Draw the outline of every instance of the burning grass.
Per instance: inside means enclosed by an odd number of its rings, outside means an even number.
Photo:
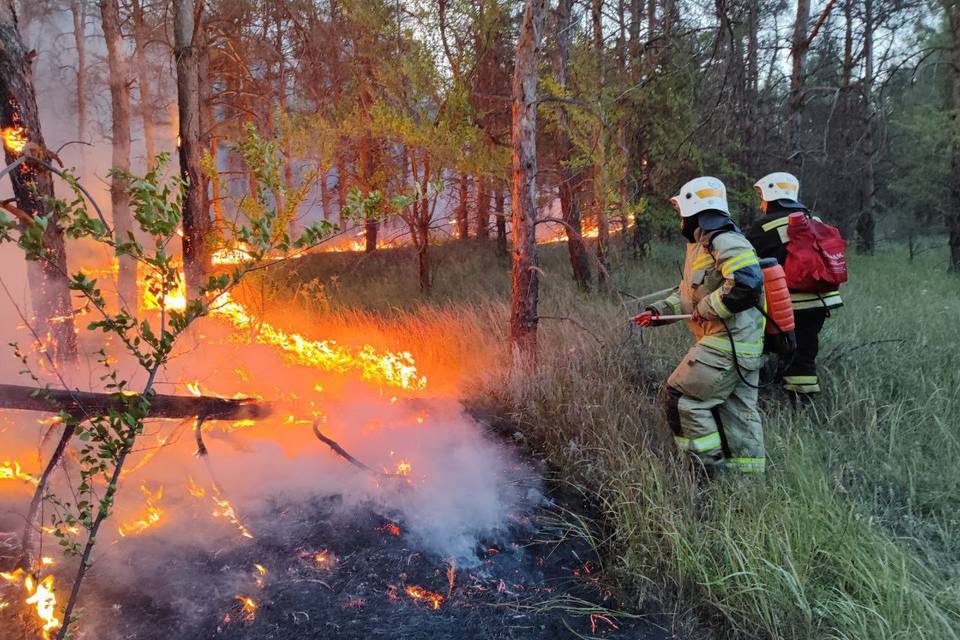
[[[683,472],[668,440],[656,400],[657,389],[690,341],[682,327],[644,332],[645,345],[627,335],[626,311],[617,297],[583,296],[571,287],[562,247],[544,249],[541,314],[578,320],[541,322],[542,366],[537,372],[511,376],[505,352],[507,263],[496,259],[489,246],[465,257],[460,246],[438,251],[436,288],[428,300],[417,295],[412,271],[404,281],[406,258],[388,253],[352,264],[346,256],[303,261],[291,269],[302,287],[293,294],[316,313],[340,323],[354,317],[403,327],[426,354],[435,341],[447,352],[435,361],[481,362],[459,368],[470,405],[495,417],[504,429],[546,456],[603,511],[605,571],[638,598],[657,598],[746,637],[957,638],[960,627],[960,593],[951,585],[960,574],[959,469],[960,442],[950,428],[960,413],[960,379],[955,362],[960,353],[953,321],[960,313],[955,283],[942,273],[943,256],[932,255],[909,265],[900,250],[853,261],[847,307],[828,322],[822,353],[825,393],[812,408],[796,412],[771,392],[763,400],[771,471],[761,483],[731,477],[703,491]],[[641,265],[617,265],[613,288],[640,294],[675,282],[674,248],[655,247],[655,258]],[[929,287],[917,294],[925,311],[917,320],[904,317],[899,291],[917,291],[919,281]],[[592,525],[574,521],[570,528],[592,537]],[[335,279],[325,271],[335,264],[340,275]]]

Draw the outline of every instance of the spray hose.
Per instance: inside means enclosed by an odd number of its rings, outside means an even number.
[[[786,361],[781,360],[777,369],[777,373],[771,381],[765,384],[755,385],[748,381],[742,371],[739,362],[734,339],[731,331],[725,320],[719,319],[723,325],[730,343],[734,362],[734,367],[740,380],[745,384],[751,388],[760,390],[769,387],[779,380],[783,371],[791,365],[795,357],[796,353],[795,348]],[[672,315],[657,315],[655,320],[662,321],[690,320],[692,316],[691,314],[674,314]],[[786,334],[774,319],[767,312],[760,304],[754,307],[763,315],[765,319],[773,325],[781,334]]]
[[[785,363],[781,361],[778,365],[777,373],[774,378],[765,384],[759,384],[755,385],[748,381],[742,372],[736,350],[735,341],[729,328],[725,320],[721,319],[723,325],[730,343],[734,362],[734,367],[738,376],[744,384],[751,388],[760,390],[769,387],[777,382],[784,370],[792,364],[795,354],[795,350],[791,354],[789,360]],[[772,323],[777,330],[783,333],[776,321],[768,315],[768,313],[759,305],[756,307],[767,320]]]

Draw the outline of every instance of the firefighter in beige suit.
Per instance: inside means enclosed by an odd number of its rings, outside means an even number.
[[[659,315],[692,314],[688,324],[697,341],[666,381],[662,394],[667,420],[674,433],[677,446],[702,463],[709,476],[724,468],[746,473],[764,473],[765,465],[762,424],[757,408],[759,372],[762,363],[764,316],[760,308],[763,298],[763,276],[755,251],[729,216],[725,187],[719,179],[703,176],[687,183],[672,200],[681,217],[681,230],[688,242],[682,280],[677,293],[650,306],[634,320],[642,326],[667,324]]]

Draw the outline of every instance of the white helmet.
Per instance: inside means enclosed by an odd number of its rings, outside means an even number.
[[[683,185],[678,194],[670,200],[680,213],[682,218],[690,217],[705,210],[717,210],[729,215],[725,186],[718,178],[704,176],[692,180]]]
[[[765,176],[755,183],[754,187],[759,193],[762,199],[767,202],[786,201],[781,203],[787,206],[793,205],[799,207],[799,201],[798,197],[799,189],[799,181],[794,175],[784,172],[775,172]]]

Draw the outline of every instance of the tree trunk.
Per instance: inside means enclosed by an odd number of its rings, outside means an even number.
[[[511,339],[512,346],[521,358],[532,360],[536,355],[539,292],[536,234],[536,181],[537,165],[536,144],[537,78],[537,54],[543,25],[546,0],[527,0],[518,38],[512,87],[512,243],[513,247],[512,270]]]
[[[788,148],[791,161],[798,167],[802,165],[801,131],[802,125],[803,95],[803,63],[806,51],[807,26],[809,21],[810,5],[810,0],[797,0],[797,7],[790,54],[791,58],[791,68],[788,103],[788,115],[787,119],[788,133]]]
[[[430,290],[432,285],[429,256],[429,213],[421,213],[417,220],[418,232],[418,244],[417,248],[418,258],[418,275],[420,288],[422,292],[426,292]],[[424,198],[420,205],[424,209],[429,207],[428,201]],[[413,206],[418,206],[415,202]]]
[[[946,221],[949,232],[949,272],[960,273],[960,138],[955,134],[952,138],[951,153],[951,168],[950,197],[946,215]],[[960,110],[960,0],[944,0],[944,6],[947,14],[951,36],[951,103],[950,117],[953,131],[957,130],[957,121]]]
[[[203,173],[204,185],[202,190],[203,208],[208,221],[212,207],[214,224],[206,235],[208,250],[212,250],[211,245],[217,232],[222,228],[223,218],[222,201],[220,197],[220,183],[218,158],[219,154],[215,111],[213,107],[213,88],[210,73],[211,61],[210,57],[211,47],[203,46],[199,48],[198,78],[200,111],[200,130],[201,158],[207,154],[212,161],[212,171]]]
[[[277,102],[280,116],[284,118],[288,117],[287,90],[287,65],[283,53],[284,49],[283,44],[284,27],[282,21],[278,19],[277,24],[277,39],[276,48],[279,54],[278,71]],[[289,134],[278,130],[276,134],[281,136],[283,159],[283,182],[287,193],[292,194],[294,190],[293,155],[293,150]],[[285,215],[289,215],[288,224],[288,230],[290,237],[297,237],[298,231],[296,211],[285,211]]]
[[[74,362],[77,356],[77,344],[69,286],[64,235],[58,224],[59,216],[48,211],[44,199],[54,197],[52,175],[46,170],[28,162],[9,174],[18,207],[32,217],[51,215],[42,239],[46,256],[40,261],[27,261],[27,273],[35,322],[34,327],[53,359],[58,362]],[[29,57],[19,33],[12,0],[0,0],[0,128],[22,127],[29,142],[45,149],[39,120]],[[4,144],[5,157],[8,164],[16,160],[21,154]],[[27,224],[21,221],[20,226],[22,232]]]
[[[864,62],[864,76],[862,82],[864,117],[863,158],[864,165],[863,169],[862,200],[860,213],[857,222],[857,254],[873,255],[875,247],[875,228],[874,195],[875,189],[874,166],[874,124],[873,95],[874,73],[874,31],[873,0],[864,0],[864,29],[863,40]]]
[[[331,171],[329,168],[325,168],[320,166],[320,186],[321,192],[322,216],[324,220],[332,220],[332,195],[329,186],[328,181]]]
[[[760,108],[759,83],[759,22],[760,4],[759,0],[748,0],[747,17],[747,39],[745,93],[744,97],[745,105],[743,122],[744,132],[744,150],[743,167],[747,178],[745,186],[749,191],[757,178],[757,174],[758,122]],[[745,217],[741,219],[742,227],[747,228],[753,223],[755,216],[755,202],[745,208]]]
[[[558,131],[556,140],[559,169],[559,195],[562,219],[569,225],[565,229],[568,252],[574,280],[582,290],[589,290],[592,279],[587,251],[582,236],[582,225],[579,195],[579,186],[583,179],[580,171],[574,168],[574,148],[569,136],[570,120],[565,108],[561,106],[558,118]],[[559,0],[555,13],[556,45],[552,58],[554,79],[559,88],[566,91],[569,62],[569,51],[571,35],[573,0]]]
[[[412,175],[413,183],[419,185],[419,195],[411,205],[411,215],[408,221],[417,250],[418,266],[418,279],[421,292],[426,293],[432,288],[432,277],[430,263],[429,243],[430,239],[430,224],[432,220],[432,213],[428,195],[431,176],[431,159],[428,152],[424,152],[423,173],[422,177],[418,175],[416,160],[416,150],[407,151],[410,159],[409,171]],[[404,174],[407,175],[407,164],[404,162]]]
[[[87,143],[88,133],[86,91],[85,83],[87,74],[86,63],[85,32],[85,3],[81,0],[71,0],[70,7],[74,31],[74,42],[77,58],[76,85],[77,131],[77,139]],[[81,160],[86,161],[86,145],[80,145]]]
[[[628,48],[629,56],[630,78],[631,83],[635,84],[639,82],[641,69],[642,44],[640,40],[640,34],[641,24],[644,13],[644,0],[631,0],[630,5],[630,20],[628,28],[629,38]]]
[[[505,194],[502,189],[497,188],[495,195],[496,228],[497,232],[497,252],[502,255],[507,255],[507,239],[505,209]]]
[[[456,218],[457,234],[459,239],[463,240],[467,239],[469,230],[468,215],[468,201],[469,191],[468,178],[466,173],[460,174],[458,185],[459,189],[458,207],[456,211]]]
[[[207,186],[201,167],[201,159],[204,148],[201,125],[201,64],[202,4],[195,6],[195,2],[204,0],[174,0],[174,55],[176,62],[179,123],[179,160],[181,178],[188,184],[183,199],[183,252],[186,283],[192,295],[196,295],[199,289],[203,285],[210,266],[212,224],[207,206],[206,190]],[[195,18],[200,18],[201,24],[196,24]]]
[[[375,172],[374,165],[374,146],[375,142],[372,133],[368,131],[361,136],[358,151],[359,175],[364,198],[367,198],[374,189],[373,178]],[[377,246],[379,226],[379,221],[374,213],[374,216],[367,216],[365,220],[365,252],[370,253],[376,250]]]
[[[489,223],[490,211],[489,205],[490,197],[488,186],[488,179],[481,177],[477,177],[475,181],[477,194],[476,213],[476,237],[481,240],[485,240],[489,239],[490,233]]]
[[[144,138],[144,150],[147,169],[153,169],[155,165],[156,148],[154,126],[152,114],[153,104],[153,97],[146,54],[146,49],[148,37],[143,7],[140,0],[134,0],[132,4],[133,32],[135,40],[134,61],[136,69],[139,98],[139,113],[141,118]]]
[[[111,205],[115,235],[118,242],[126,242],[134,231],[125,177],[116,172],[130,172],[131,135],[130,130],[130,77],[120,25],[119,5],[117,0],[100,0],[102,27],[106,43],[111,101],[112,129],[112,167],[114,171],[111,177]],[[137,264],[135,259],[128,255],[118,255],[119,267],[117,285],[117,290],[122,306],[135,314],[137,307]]]
[[[345,159],[341,153],[337,153],[337,188],[338,216],[340,229],[344,231],[347,227],[347,222],[344,217],[344,210],[346,206],[348,187],[346,165]]]
[[[599,119],[595,124],[595,162],[593,170],[594,212],[597,228],[597,258],[601,268],[598,271],[598,285],[605,287],[608,273],[609,227],[607,215],[606,186],[604,173],[606,162],[606,151],[609,136],[605,130],[605,123]],[[596,108],[602,112],[604,110],[603,95],[605,80],[603,33],[603,0],[592,0],[591,13],[596,79]]]

